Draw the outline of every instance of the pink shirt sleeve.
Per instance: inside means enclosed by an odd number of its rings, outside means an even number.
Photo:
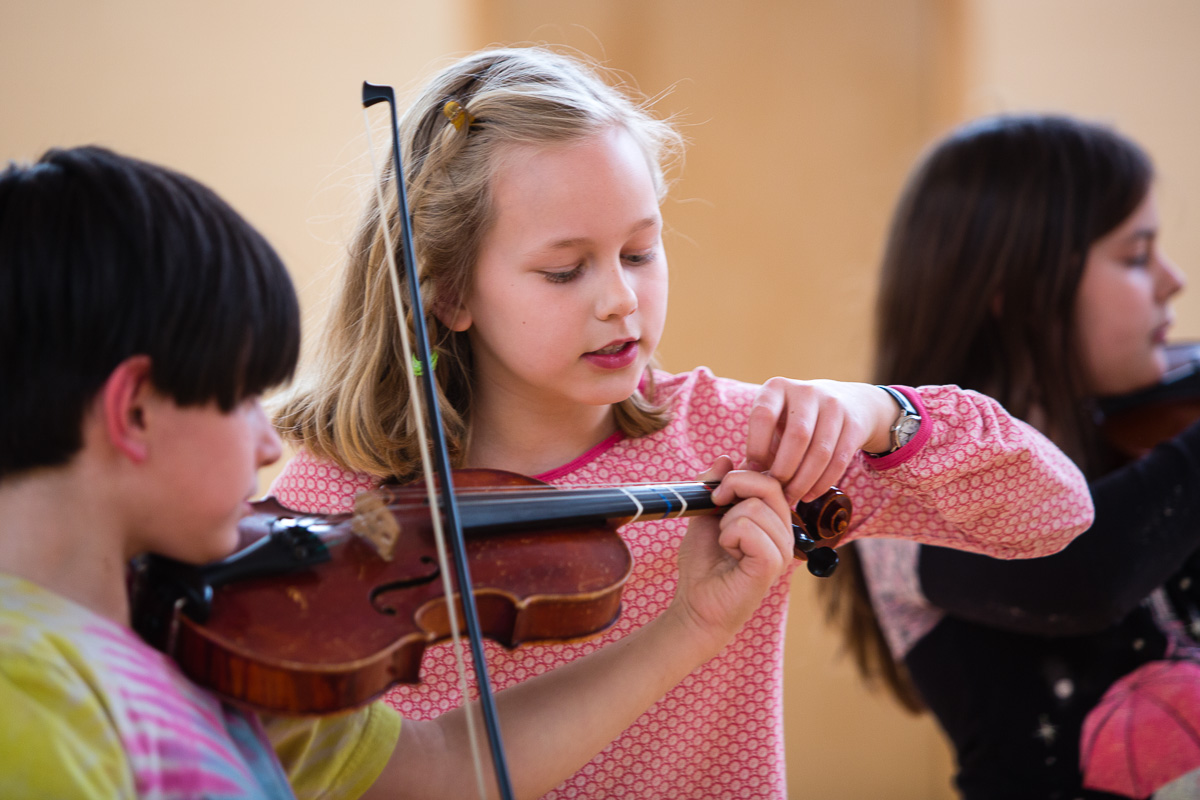
[[[861,453],[844,477],[840,487],[853,499],[855,523],[847,539],[866,537],[903,538],[926,544],[952,547],[1002,558],[1038,557],[1059,551],[1092,524],[1093,508],[1086,481],[1072,461],[1034,428],[1010,416],[997,402],[981,394],[951,386],[928,386],[906,391],[922,411],[922,431],[912,443],[891,455],[877,460]]]

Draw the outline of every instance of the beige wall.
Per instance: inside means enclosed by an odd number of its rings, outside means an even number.
[[[1030,110],[1067,112],[1109,122],[1142,144],[1156,161],[1163,245],[1183,270],[1200,279],[1200,135],[1200,51],[1195,41],[1200,32],[1200,5],[1190,0],[1150,0],[1134,3],[1119,0],[976,0],[970,3],[975,22],[966,108],[973,113]],[[1177,337],[1200,338],[1200,292],[1193,289],[1177,298]]]
[[[367,2],[347,3],[218,0],[204,3],[155,2],[151,0],[6,0],[0,7],[0,159],[33,159],[49,146],[96,143],[171,166],[205,181],[232,203],[277,246],[294,273],[307,305],[315,306],[327,282],[322,272],[340,256],[349,209],[354,209],[359,175],[367,171],[360,87],[364,79],[405,87],[434,60],[471,47],[474,27],[468,3]]]
[[[8,0],[0,9],[0,158],[33,158],[47,146],[97,142],[181,169],[214,186],[275,242],[292,268],[308,310],[317,309],[338,256],[365,163],[358,85],[365,78],[406,87],[436,60],[493,41],[544,41],[574,46],[631,73],[666,113],[678,114],[692,143],[681,180],[666,208],[674,292],[661,358],[672,369],[706,363],[722,374],[754,381],[776,374],[862,379],[867,372],[875,267],[887,214],[910,163],[933,137],[966,116],[1000,110],[1053,109],[1109,119],[1147,145],[1161,166],[1165,242],[1185,270],[1199,256],[1200,110],[1194,100],[1200,60],[1190,42],[1200,30],[1200,7],[1189,0],[838,0],[732,2],[697,0],[459,0],[455,2],[212,2],[201,5],[130,0]],[[826,800],[948,798],[949,757],[931,722],[906,716],[861,689],[812,607],[812,578],[797,574],[788,637],[787,727],[791,797]],[[1180,302],[1180,334],[1200,335],[1200,292]]]

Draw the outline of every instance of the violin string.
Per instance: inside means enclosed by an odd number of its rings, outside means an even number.
[[[456,486],[454,494],[458,497],[474,497],[509,494],[514,496],[543,494],[550,496],[563,492],[584,492],[590,490],[619,492],[625,489],[636,490],[663,490],[676,494],[680,489],[690,490],[706,487],[711,488],[715,486],[716,482],[686,481],[666,483],[659,481],[646,482],[594,483],[566,484],[562,485],[540,484],[502,486]],[[406,505],[405,495],[412,494],[414,498],[419,494],[424,501],[425,487],[384,488],[379,490],[389,495],[393,505]]]
[[[687,513],[688,505],[686,500],[674,487],[667,485],[664,488],[674,494],[681,504],[681,509],[676,516],[677,519],[684,516]]]
[[[524,506],[531,502],[542,502],[549,508],[566,504],[576,504],[580,499],[602,500],[622,495],[635,507],[637,513],[621,525],[634,524],[648,513],[659,514],[655,501],[661,501],[663,518],[680,518],[687,515],[691,506],[684,492],[704,487],[705,495],[693,495],[692,502],[698,511],[710,510],[714,506],[703,504],[702,499],[709,496],[707,484],[696,482],[675,484],[647,483],[591,485],[569,488],[546,486],[514,486],[500,487],[493,491],[483,487],[473,487],[457,494],[465,509],[473,506],[498,512],[505,506]],[[642,501],[648,497],[653,506],[648,510]],[[642,497],[637,496],[633,491],[641,491]]]
[[[639,500],[628,490],[624,488],[620,489],[635,505],[637,509],[637,513],[628,524],[636,523],[643,513],[643,507]]]
[[[650,493],[662,496],[669,494],[675,497],[682,509],[675,516],[684,516],[690,506],[684,492],[693,492],[702,488],[710,490],[714,484],[695,481],[674,483],[651,482],[578,484],[564,486],[542,485],[488,486],[472,486],[456,487],[455,496],[468,505],[474,503],[483,504],[524,503],[536,500],[544,500],[552,503],[589,496],[600,498],[608,494],[623,494],[629,498],[631,491],[639,491],[644,495]],[[378,490],[389,507],[397,510],[424,509],[430,501],[424,496],[425,488],[385,489]]]
[[[716,482],[693,481],[683,480],[674,482],[653,481],[637,482],[604,482],[569,484],[545,484],[537,483],[522,485],[468,486],[456,486],[456,495],[473,494],[528,493],[543,492],[547,493],[591,489],[619,491],[624,488],[641,489],[663,488],[672,491],[674,487],[690,488],[704,486],[715,486]]]
[[[451,570],[445,568],[449,561],[442,525],[441,514],[431,513],[430,518],[434,535],[447,610],[453,652],[460,683],[459,687],[465,710],[464,714],[479,796],[485,799],[486,791],[483,779],[484,769],[474,718],[468,706],[469,688],[458,618],[459,614],[451,581]],[[373,144],[369,114],[364,107],[363,111],[366,130],[366,137],[386,254],[389,264],[395,266],[396,260],[382,188],[382,178]],[[413,364],[412,351],[404,313],[397,268],[388,269],[401,339],[404,364]],[[436,484],[432,473],[430,453],[424,424],[416,424],[416,431],[430,510],[437,507]],[[415,419],[424,420],[425,415],[413,369],[405,369],[406,377]],[[395,180],[403,180],[403,175],[397,174]]]

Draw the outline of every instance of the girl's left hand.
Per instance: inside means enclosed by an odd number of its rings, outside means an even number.
[[[785,573],[792,562],[794,540],[791,524],[791,512],[778,481],[760,472],[733,469],[733,461],[721,455],[709,470],[700,476],[701,481],[720,481],[711,496],[716,505],[730,507],[723,515],[692,517],[679,552],[679,583],[671,609],[678,617],[687,621],[693,632],[692,641],[710,641],[712,655],[727,643],[757,608],[774,582]]]
[[[776,377],[767,381],[760,389],[752,407],[749,420],[746,469],[764,471],[781,482],[789,503],[814,500],[839,481],[858,451],[885,452],[891,448],[891,428],[900,413],[896,403],[888,393],[873,385],[826,380],[800,381]]]

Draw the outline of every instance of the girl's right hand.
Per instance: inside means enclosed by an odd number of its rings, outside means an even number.
[[[713,500],[719,505],[733,504],[723,515],[692,517],[678,556],[679,584],[671,609],[697,630],[696,635],[710,638],[712,654],[719,651],[755,611],[772,584],[785,573],[792,562],[794,541],[791,524],[791,513],[779,481],[761,472],[733,469],[733,462],[723,455],[699,479],[707,481],[720,480],[713,492]]]
[[[891,427],[899,415],[898,408],[891,395],[875,385],[827,380],[801,381],[777,377],[769,380],[759,389],[750,414],[747,443],[747,469],[764,470],[784,485],[786,498],[791,502],[814,500],[838,482],[859,450],[882,452],[890,448]]]

